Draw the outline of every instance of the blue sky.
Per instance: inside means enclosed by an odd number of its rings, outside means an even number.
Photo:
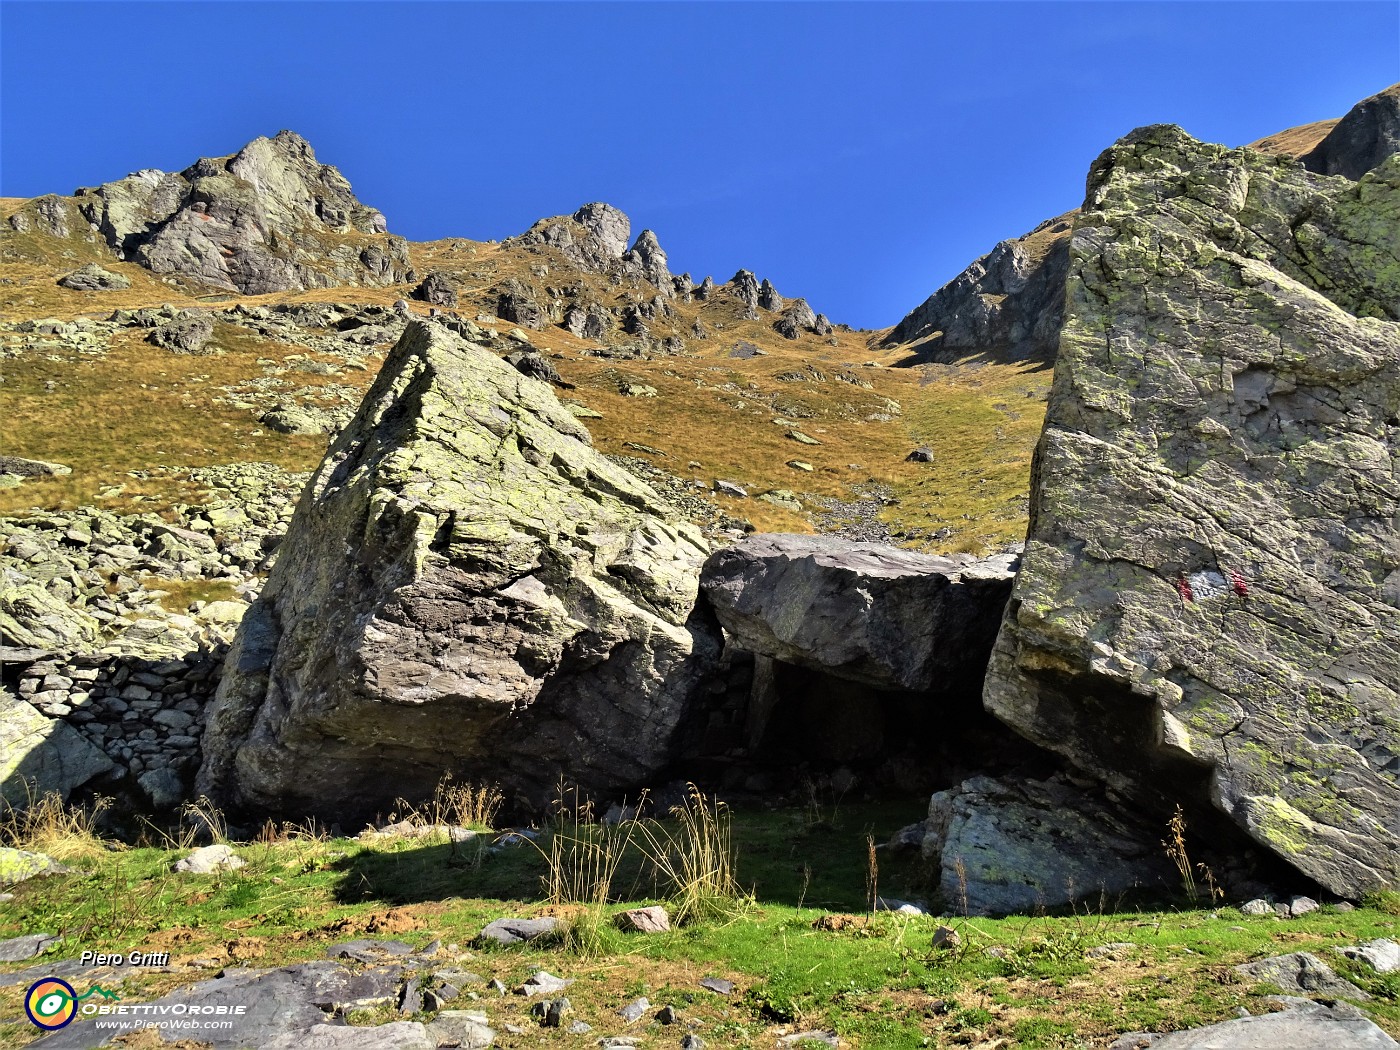
[[[1141,124],[1173,121],[1198,137],[1238,145],[1289,126],[1333,116],[1400,78],[1400,3],[391,3],[6,3],[0,9],[0,196],[31,196],[106,181],[145,166],[179,170],[200,156],[228,154],[256,135],[292,127],[350,179],[361,199],[387,213],[391,230],[414,239],[504,237],[589,200],[608,200],[657,233],[676,270],[724,279],[746,266],[839,321],[870,327],[891,324],[994,243],[1080,203],[1088,164],[1110,142]]]

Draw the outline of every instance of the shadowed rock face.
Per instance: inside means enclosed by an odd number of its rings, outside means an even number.
[[[1015,556],[1003,555],[979,561],[967,556],[950,558],[923,555],[880,544],[855,543],[833,536],[766,534],[716,552],[705,563],[701,584],[721,623],[740,649],[877,688],[924,692],[979,674],[987,659],[1015,572]]]
[[[1136,130],[1097,159],[1070,251],[1065,322],[1045,429],[1036,455],[1028,546],[987,677],[984,704],[1005,723],[1139,800],[1165,805],[1195,793],[1292,866],[1340,895],[1355,895],[1393,878],[1400,843],[1400,354],[1400,157],[1393,156],[1357,182],[1312,175],[1292,161],[1196,142],[1175,126]]]
[[[1348,112],[1316,147],[1302,159],[1309,170],[1329,175],[1341,175],[1357,180],[1400,149],[1400,84],[1396,84],[1359,103]]]
[[[283,131],[273,138],[257,138],[230,158],[204,158],[178,174],[147,169],[98,187],[78,190],[70,202],[120,256],[160,273],[179,274],[214,285],[252,294],[346,284],[383,285],[412,280],[405,241],[394,236],[335,238],[334,234],[386,235],[384,215],[358,202],[348,182],[334,167],[319,164],[309,144],[293,132]],[[73,225],[61,198],[49,198],[45,211],[36,205],[11,225],[18,229],[37,225],[60,237]]]
[[[591,449],[588,434],[542,384],[437,326],[416,321],[407,328],[350,426],[337,439],[303,495],[267,587],[244,620],[209,716],[200,787],[236,805],[347,820],[387,810],[396,796],[425,796],[443,772],[500,783],[532,800],[544,800],[561,774],[590,790],[612,790],[639,785],[675,757],[676,731],[719,648],[719,628],[694,608],[704,541],[692,527],[667,523],[668,511],[650,489]]]

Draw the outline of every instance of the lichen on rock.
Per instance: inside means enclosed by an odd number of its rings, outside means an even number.
[[[1311,174],[1291,160],[1199,143],[1174,126],[1138,129],[1103,154],[1091,170],[1085,207],[1072,238],[1064,329],[1047,419],[1035,462],[1028,544],[983,696],[989,710],[1030,738],[1142,801],[1208,800],[1259,843],[1335,893],[1353,896],[1393,880],[1400,848],[1400,378],[1400,155],[1355,182]]]
[[[695,606],[699,569],[708,547],[696,528],[675,523],[655,492],[592,449],[588,434],[546,386],[432,323],[410,323],[349,427],[336,440],[304,493],[263,594],[244,619],[209,719],[200,789],[248,806],[348,818],[386,810],[396,798],[426,795],[443,772],[502,783],[525,798],[544,800],[561,775],[593,789],[639,785],[672,759],[682,723],[719,647],[719,627]]]

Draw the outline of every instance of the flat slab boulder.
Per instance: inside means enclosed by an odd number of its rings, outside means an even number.
[[[1277,1012],[1240,1018],[1200,1028],[1170,1033],[1129,1033],[1110,1044],[1109,1050],[1222,1050],[1312,1050],[1316,1048],[1346,1048],[1350,1050],[1394,1050],[1399,1044],[1360,1011],[1346,1003],[1326,1004],[1277,996],[1288,1008]]]
[[[1340,897],[1355,898],[1392,881],[1400,837],[1400,498],[1395,472],[1400,446],[1400,158],[1394,155],[1357,181],[1313,175],[1286,159],[1196,142],[1175,126],[1134,131],[1095,161],[1071,246],[1065,325],[1033,477],[1028,544],[984,686],[985,707],[1026,737],[1164,814],[1178,801],[1199,814],[1223,813],[1254,841]]]
[[[705,563],[700,584],[724,627],[741,649],[878,688],[927,691],[942,685],[951,674],[981,673],[990,652],[1015,572],[1016,555],[1007,554],[985,559],[928,556],[880,544],[854,542],[831,536],[763,534],[716,552]]]
[[[432,322],[411,322],[349,425],[337,438],[306,488],[265,589],[240,624],[207,724],[198,789],[234,806],[351,821],[390,811],[397,797],[425,799],[446,771],[545,802],[561,776],[588,790],[608,791],[639,786],[676,757],[682,724],[718,656],[721,636],[711,617],[695,611],[700,566],[710,547],[696,528],[670,521],[676,514],[652,490],[593,449],[588,433],[544,385]]]

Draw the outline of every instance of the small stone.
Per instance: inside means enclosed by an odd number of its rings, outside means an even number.
[[[530,997],[538,995],[546,995],[561,991],[574,983],[572,979],[562,979],[551,974],[546,971],[540,970],[531,975],[524,983],[515,989],[515,994]]]
[[[644,1016],[649,1009],[651,1004],[646,997],[641,997],[622,1006],[617,1012],[620,1017],[629,1024],[634,1023]]]
[[[791,430],[785,435],[790,439],[802,444],[809,445],[821,445],[820,441],[809,436],[797,430]]]
[[[664,1025],[670,1025],[675,1023],[678,1019],[677,1011],[670,1005],[666,1005],[656,1012],[655,1020]]]
[[[682,1038],[680,1045],[681,1050],[705,1050],[707,1044],[701,1037],[695,1034],[691,1033]]]
[[[1255,917],[1274,914],[1274,905],[1261,898],[1256,898],[1241,905],[1239,910],[1243,915]]]
[[[1319,906],[1317,900],[1304,896],[1295,896],[1289,900],[1289,915],[1296,918],[1318,910]]]
[[[623,911],[614,917],[615,924],[625,932],[654,933],[670,931],[669,916],[665,908],[660,905]]]
[[[943,925],[939,925],[934,932],[932,940],[932,948],[943,950],[955,950],[961,946],[962,940],[957,931],[950,927]]]
[[[792,1046],[796,1044],[813,1042],[820,1043],[833,1047],[839,1047],[839,1040],[837,1035],[834,1031],[818,1030],[808,1030],[783,1037],[778,1040],[778,1046]]]
[[[477,938],[479,942],[490,941],[507,946],[535,940],[540,937],[553,933],[559,928],[559,919],[547,916],[533,919],[517,918],[504,918],[493,921],[485,927]]]
[[[700,986],[718,994],[725,995],[729,995],[733,993],[735,989],[734,983],[726,979],[715,977],[706,977],[698,982]]]
[[[737,483],[730,481],[717,479],[714,483],[714,487],[717,492],[736,498],[744,499],[748,497],[748,491]]]
[[[586,1034],[592,1031],[592,1026],[581,1020],[575,1020],[570,1025],[568,1031],[572,1034],[579,1035]]]
[[[911,451],[905,458],[907,462],[929,463],[933,462],[934,457],[932,449],[926,446],[921,446]]]
[[[227,845],[218,844],[199,848],[193,851],[175,865],[175,871],[198,874],[209,874],[219,871],[235,870],[244,866],[245,862]]]

